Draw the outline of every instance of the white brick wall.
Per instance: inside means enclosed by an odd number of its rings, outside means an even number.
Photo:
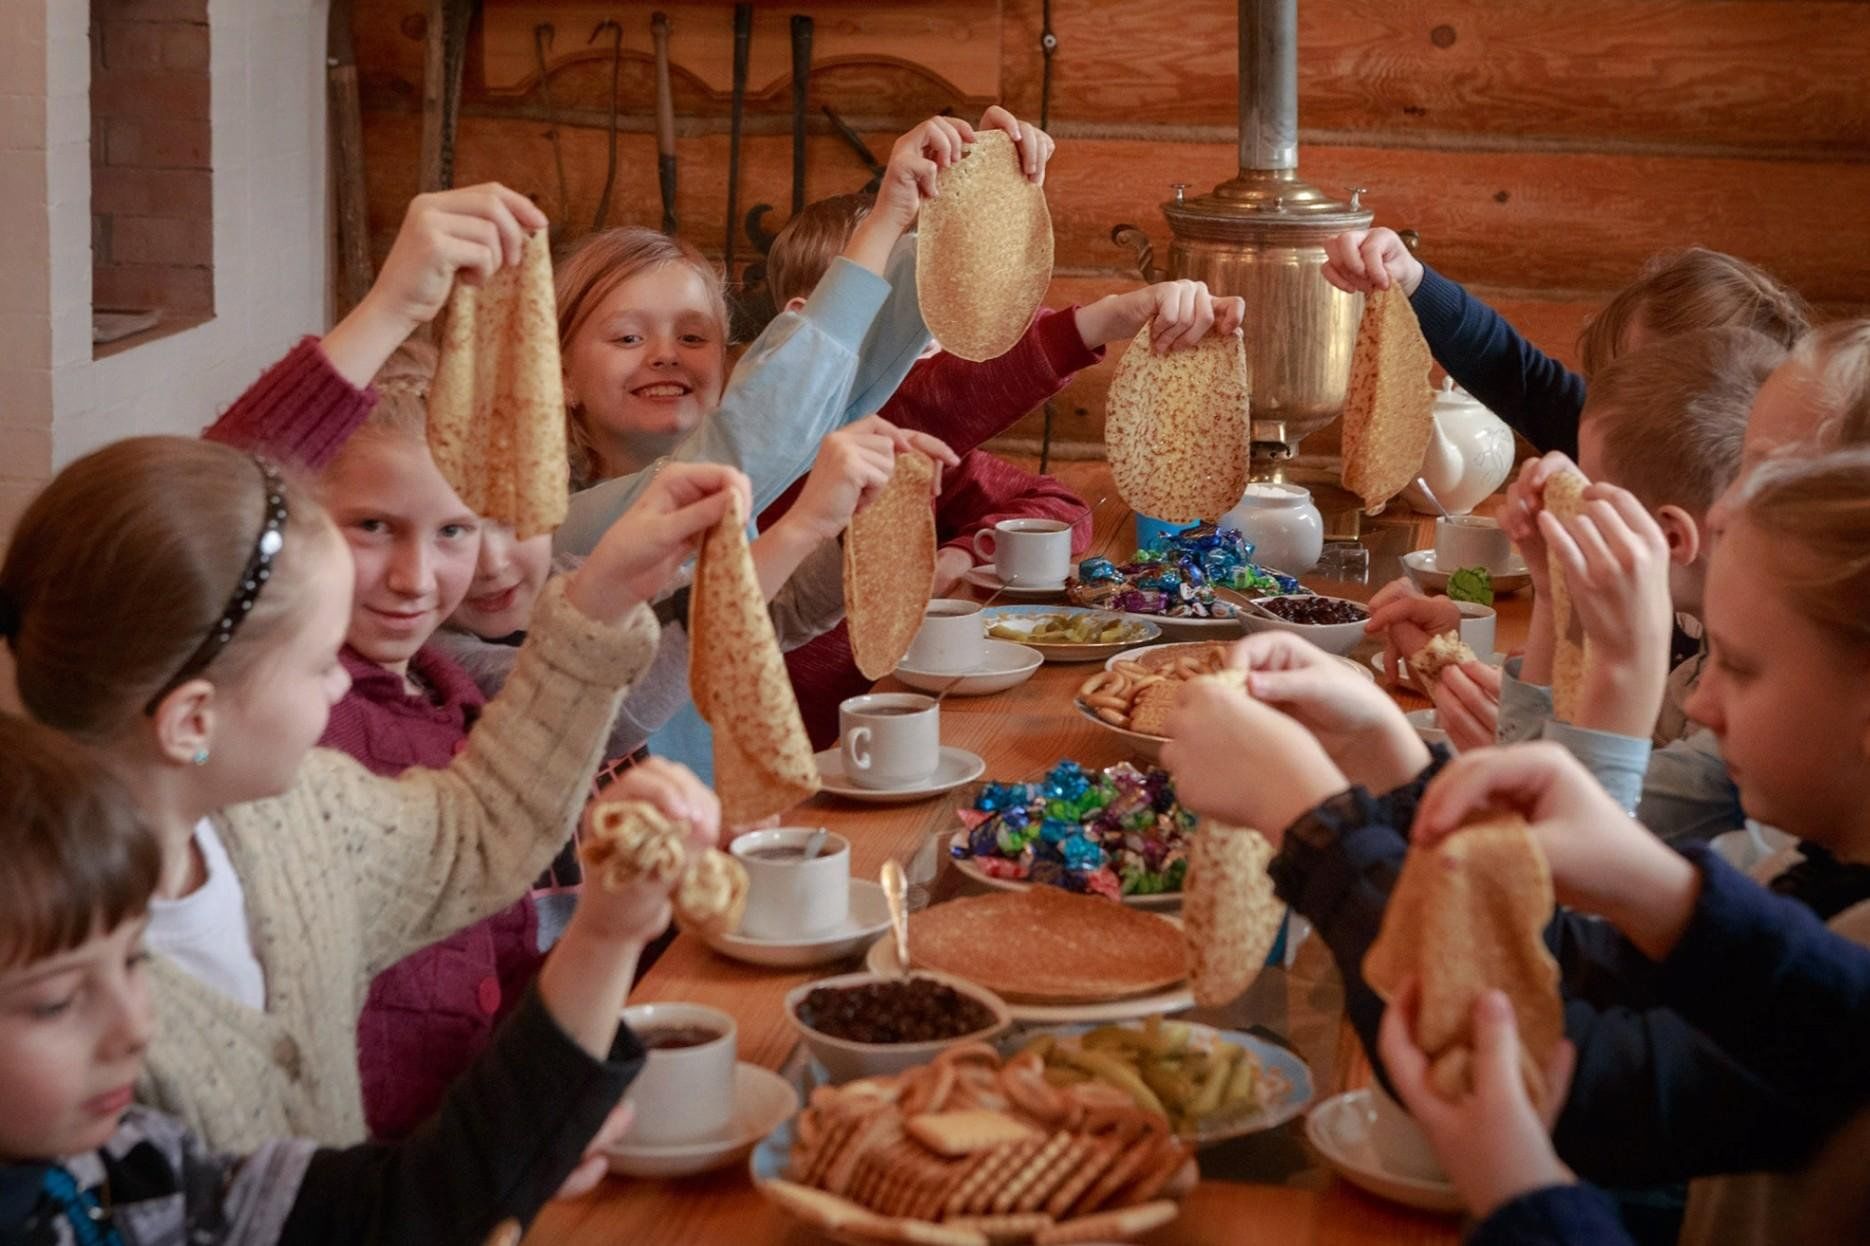
[[[211,322],[95,362],[91,358],[90,63],[87,0],[0,0],[0,202],[8,205],[9,223],[0,236],[0,531],[9,531],[24,498],[58,466],[111,439],[151,432],[192,434],[206,424],[298,336],[325,325],[327,196],[324,101],[326,0],[209,0],[216,315]]]

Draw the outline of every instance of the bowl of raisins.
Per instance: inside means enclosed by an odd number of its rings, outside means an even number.
[[[1370,616],[1366,606],[1348,599],[1319,595],[1256,597],[1253,603],[1275,617],[1251,611],[1242,611],[1241,620],[1249,632],[1283,630],[1299,635],[1326,651],[1340,656],[1347,655],[1365,638],[1364,626]]]
[[[895,1073],[928,1062],[945,1048],[963,1043],[991,1040],[1010,1026],[1011,1019],[1005,1004],[994,994],[962,979],[919,970],[903,977],[858,972],[811,982],[794,989],[786,998],[786,1012],[815,1058],[836,1082]]]

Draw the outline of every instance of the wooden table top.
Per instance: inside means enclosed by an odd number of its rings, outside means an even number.
[[[1301,1121],[1202,1152],[1203,1180],[1176,1221],[1144,1239],[1155,1246],[1195,1246],[1206,1243],[1347,1246],[1364,1243],[1455,1243],[1459,1226],[1454,1218],[1417,1213],[1374,1198],[1335,1178],[1304,1147]],[[610,1179],[585,1199],[549,1205],[529,1236],[529,1242],[598,1245],[744,1241],[805,1243],[823,1240],[773,1211],[755,1191],[743,1166],[681,1181]],[[1028,682],[996,696],[947,698],[941,705],[943,743],[977,752],[988,762],[988,778],[1019,781],[1036,777],[1065,757],[1094,769],[1127,759],[1115,737],[1092,725],[1072,708],[1073,691],[1095,665],[1046,663]],[[631,1003],[674,999],[711,1005],[736,1016],[740,1058],[776,1069],[787,1063],[797,1043],[781,1001],[799,983],[844,970],[836,965],[796,972],[748,966],[714,954],[696,937],[680,935],[632,991]],[[1225,1018],[1238,1025],[1259,1023],[1288,1038],[1312,1066],[1318,1100],[1367,1084],[1370,1075],[1357,1040],[1342,1016],[1342,987],[1321,940],[1308,939],[1287,971],[1270,971]],[[941,861],[932,844],[958,827],[953,811],[963,791],[899,807],[867,805],[822,795],[800,807],[786,822],[828,827],[851,840],[853,875],[874,879],[885,859]],[[1305,576],[1309,588],[1362,600],[1400,572],[1400,554],[1428,543],[1432,527],[1404,518],[1367,531],[1371,570],[1363,583]],[[1133,548],[1130,512],[1117,497],[1104,463],[1061,464],[1057,475],[1088,499],[1097,499],[1092,548],[1123,557]],[[1498,647],[1509,651],[1523,641],[1530,605],[1523,596],[1498,602]],[[1405,709],[1428,703],[1403,692]],[[879,690],[900,687],[886,678]]]

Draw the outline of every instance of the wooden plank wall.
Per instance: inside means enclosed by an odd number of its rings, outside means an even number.
[[[1833,314],[1870,311],[1870,4],[1838,0],[1300,0],[1301,173],[1325,187],[1365,186],[1379,222],[1421,231],[1423,257],[1497,304],[1545,348],[1568,359],[1579,324],[1654,253],[1699,242],[1763,264]],[[1235,170],[1235,9],[1230,0],[1111,4],[1103,0],[1053,0],[1056,52],[1050,129],[1061,142],[1047,190],[1058,240],[1053,302],[1087,300],[1135,281],[1130,256],[1108,238],[1118,222],[1144,225],[1165,254],[1169,235],[1156,207],[1178,180],[1198,194]],[[813,76],[808,195],[856,189],[869,175],[816,113],[828,101],[884,156],[896,134],[945,105],[972,116],[995,90],[1021,117],[1039,115],[1041,0],[973,0],[937,7],[878,0],[803,0],[787,7],[762,2],[742,159],[741,204],[774,203],[776,228],[789,204],[791,152],[782,11],[816,13],[825,55]],[[628,32],[621,72],[620,169],[609,224],[659,222],[647,29],[650,4],[560,0],[487,0],[470,51],[457,161],[460,180],[502,179],[536,197],[554,221],[588,229],[604,177],[611,66],[606,49],[586,45],[594,12],[615,16]],[[373,237],[381,256],[414,189],[425,0],[382,0],[357,7],[356,26]],[[731,28],[731,3],[679,0],[672,5],[682,230],[713,255],[723,246],[728,96],[719,61]],[[1097,445],[1110,359],[1063,395],[1058,437]],[[547,115],[533,64],[531,31],[542,21],[555,23]],[[553,134],[566,164],[567,195],[557,190]],[[1036,414],[1014,433],[1036,434]]]

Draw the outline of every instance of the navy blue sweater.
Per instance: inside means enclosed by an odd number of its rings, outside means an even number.
[[[1585,401],[1585,380],[1528,342],[1501,316],[1462,287],[1425,265],[1422,279],[1410,300],[1431,353],[1457,383],[1530,441],[1541,453],[1556,449],[1576,460],[1579,417]]]
[[[1771,894],[1698,846],[1683,848],[1705,879],[1696,922],[1668,962],[1655,966],[1603,921],[1561,910],[1545,932],[1561,968],[1566,1032],[1579,1050],[1572,1091],[1554,1132],[1560,1158],[1587,1179],[1618,1186],[1658,1185],[1707,1174],[1794,1167],[1870,1093],[1870,1066],[1851,1056],[1870,1034],[1870,954],[1830,932],[1802,905]],[[1376,935],[1407,846],[1405,835],[1426,780],[1446,758],[1438,749],[1436,762],[1414,783],[1378,799],[1355,787],[1314,810],[1291,827],[1271,870],[1281,896],[1319,929],[1346,981],[1346,1011],[1381,1077],[1375,1038],[1384,1005],[1361,979],[1361,961]],[[1824,1001],[1853,997],[1860,1015],[1819,1021]],[[1773,999],[1772,1007],[1735,1006],[1736,982],[1747,982],[1750,1000]]]

